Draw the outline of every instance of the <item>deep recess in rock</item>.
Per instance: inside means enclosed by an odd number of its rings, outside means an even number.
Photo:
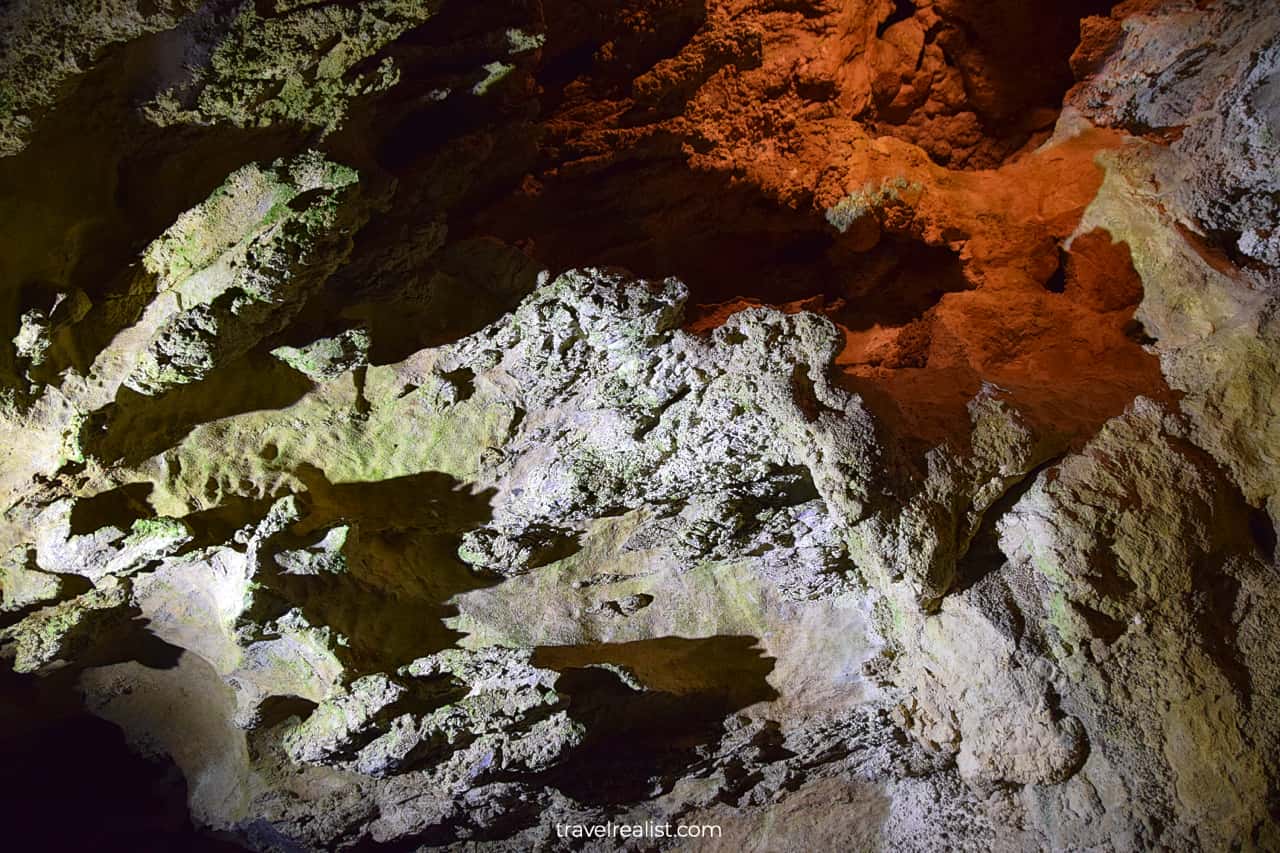
[[[257,0],[21,0],[0,10],[0,737],[5,827],[53,848],[216,850],[616,849],[557,837],[557,824],[714,823],[723,835],[691,845],[649,838],[643,850],[1280,850],[1280,600],[1276,543],[1280,512],[1280,12],[1242,0],[1025,3],[1012,0]]]
[[[233,853],[242,846],[195,830],[186,806],[187,785],[173,761],[141,758],[130,750],[117,726],[69,707],[52,707],[43,703],[31,686],[7,674],[3,686],[7,702],[23,701],[25,714],[5,710],[5,733],[0,742],[0,789],[6,793],[0,813],[12,827],[38,829],[38,834],[24,835],[22,840],[36,838],[44,849],[191,851],[195,853]],[[75,808],[75,819],[69,819],[66,808]]]

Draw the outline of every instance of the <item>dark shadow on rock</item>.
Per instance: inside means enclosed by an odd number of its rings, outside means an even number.
[[[1277,533],[1269,515],[1265,509],[1251,507],[1247,509],[1249,530],[1256,546],[1267,563],[1275,565],[1277,558]]]
[[[532,663],[562,672],[556,689],[569,697],[569,714],[587,727],[586,739],[563,764],[546,774],[546,782],[581,802],[600,805],[633,802],[655,795],[674,777],[700,758],[699,750],[712,746],[719,737],[723,717],[756,703],[774,700],[778,696],[767,681],[775,659],[762,655],[753,636],[719,636],[701,639],[669,637],[627,643],[537,648]],[[638,692],[601,664],[612,664],[630,671],[647,689]]]
[[[485,327],[515,308],[521,299],[534,289],[540,268],[534,259],[515,248],[488,237],[452,240],[440,247],[439,233],[422,211],[441,203],[423,197],[414,184],[401,185],[396,208],[376,215],[356,237],[351,261],[336,272],[321,294],[311,300],[288,334],[303,340],[326,336],[357,325],[368,330],[371,343],[369,358],[373,364],[395,363],[422,349],[449,343]]]
[[[351,651],[365,670],[391,669],[452,645],[463,635],[446,627],[443,620],[458,615],[450,600],[456,595],[496,583],[473,572],[456,556],[461,534],[490,521],[492,490],[476,492],[451,476],[432,471],[374,482],[330,483],[321,469],[305,464],[294,472],[307,488],[296,496],[302,513],[298,522],[259,545],[259,581],[272,592],[263,618],[280,615],[291,606],[299,606],[312,624],[326,625],[349,638]],[[238,530],[259,524],[276,498],[228,497],[217,507],[183,517],[194,538],[182,552],[226,544]],[[342,571],[292,574],[274,558],[283,552],[312,548],[334,525],[350,526]]]
[[[178,553],[187,553],[198,549],[220,545],[229,541],[234,533],[245,527],[259,522],[271,508],[275,497],[254,498],[238,495],[225,495],[217,506],[184,515],[182,520],[187,526],[193,537],[192,541],[183,547]]]
[[[201,381],[175,387],[158,396],[143,395],[122,386],[113,404],[91,417],[81,435],[85,451],[105,461],[136,464],[178,443],[199,425],[223,418],[252,411],[281,409],[293,404],[314,387],[311,380],[264,352],[256,351],[217,368]]]
[[[176,667],[185,650],[178,646],[168,643],[153,633],[148,626],[151,621],[145,618],[135,618],[133,622],[133,629],[110,651],[111,663],[133,661],[152,669],[172,669]],[[108,661],[86,661],[86,665],[105,665]],[[93,658],[92,651],[87,657]]]
[[[301,697],[289,695],[276,695],[267,697],[259,704],[256,715],[255,730],[260,731],[267,731],[291,717],[295,717],[303,721],[317,708],[317,703]]]
[[[417,658],[451,647],[465,635],[446,626],[444,620],[459,614],[457,608],[448,602],[456,595],[492,585],[490,581],[476,575],[456,558],[457,538],[449,535],[376,533],[364,538],[348,559],[348,570],[341,574],[295,575],[278,572],[262,579],[265,584],[291,604],[300,607],[311,623],[325,625],[348,639],[349,647],[361,670],[392,670]]]
[[[1239,609],[1237,603],[1241,596],[1241,580],[1229,573],[1223,555],[1208,555],[1200,560],[1192,574],[1193,591],[1191,598],[1192,610],[1200,638],[1200,644],[1228,681],[1245,709],[1251,709],[1254,701],[1253,674],[1239,645]]]
[[[947,293],[970,289],[955,252],[900,238],[887,238],[867,251],[856,251],[847,238],[818,215],[782,205],[745,182],[732,182],[717,174],[692,171],[679,155],[619,164],[581,178],[549,183],[536,194],[517,193],[477,216],[470,227],[531,248],[534,257],[554,271],[583,266],[619,266],[647,278],[679,277],[691,289],[686,321],[696,329],[722,323],[728,307],[756,304],[803,307],[824,314],[849,329],[904,325],[922,316]]]
[[[303,464],[293,472],[307,487],[310,511],[300,528],[305,531],[345,519],[357,521],[363,530],[394,531],[420,530],[460,533],[487,523],[492,518],[491,501],[496,490],[472,491],[470,487],[448,474],[432,471],[375,481],[330,483],[322,470],[313,465]]]
[[[444,620],[458,613],[449,602],[455,595],[492,585],[495,581],[477,575],[456,556],[461,534],[490,521],[492,490],[475,492],[448,474],[428,472],[375,482],[330,483],[319,468],[304,466],[295,473],[307,486],[304,517],[288,531],[272,538],[262,550],[261,581],[293,605],[299,606],[313,624],[326,624],[349,639],[351,650],[367,670],[390,669],[451,646],[463,635],[445,626]],[[344,552],[346,568],[340,573],[290,574],[274,559],[280,552],[313,546],[327,528],[344,523],[352,528]]]

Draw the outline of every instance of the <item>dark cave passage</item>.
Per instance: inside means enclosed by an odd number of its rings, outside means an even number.
[[[137,756],[117,726],[78,710],[54,710],[34,696],[30,686],[12,683],[7,675],[2,682],[7,701],[29,703],[26,712],[41,710],[45,716],[19,721],[13,711],[4,714],[4,735],[0,737],[0,818],[17,832],[12,841],[51,851],[136,851],[140,853],[239,853],[243,846],[213,837],[196,829],[187,810],[187,783],[173,762]]]

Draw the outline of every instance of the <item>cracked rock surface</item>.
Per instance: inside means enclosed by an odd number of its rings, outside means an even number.
[[[5,820],[65,850],[158,843],[191,850],[620,849],[556,832],[564,824],[715,824],[715,837],[644,839],[634,850],[1280,850],[1280,207],[1280,15],[1263,3],[1075,0],[1054,4],[952,0],[497,0],[19,3],[0,9],[0,677]]]

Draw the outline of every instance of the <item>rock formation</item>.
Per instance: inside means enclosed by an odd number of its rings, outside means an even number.
[[[618,842],[567,839],[558,826],[644,823],[719,827],[716,837],[634,841],[635,850],[1280,850],[1280,108],[1280,12],[1245,0],[1083,0],[1039,5],[1000,0],[501,0],[17,1],[0,12],[0,661],[5,702],[5,820],[61,849],[166,843],[183,850],[619,849]]]

